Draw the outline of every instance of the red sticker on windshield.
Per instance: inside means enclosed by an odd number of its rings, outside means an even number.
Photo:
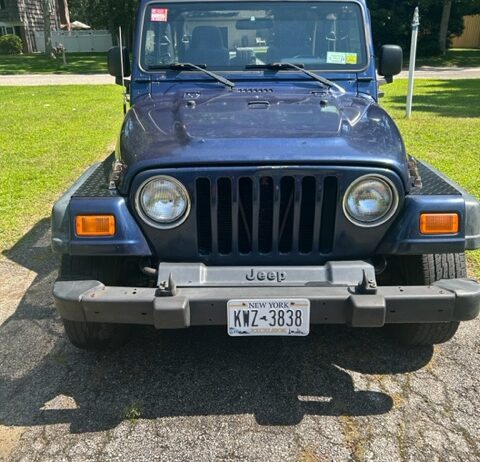
[[[151,15],[151,21],[154,22],[167,22],[168,20],[168,9],[164,8],[152,8]]]

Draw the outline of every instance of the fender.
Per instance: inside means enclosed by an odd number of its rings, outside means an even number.
[[[52,213],[52,247],[55,252],[63,254],[109,256],[121,255],[126,256],[151,256],[152,252],[146,240],[129,210],[124,198],[114,191],[110,191],[100,180],[111,165],[112,158],[108,157],[103,163],[98,163],[89,168],[69,190],[55,203]],[[82,214],[114,214],[116,221],[116,233],[113,237],[80,238],[75,235],[74,221],[76,216]],[[99,191],[104,191],[100,196]]]
[[[391,227],[377,250],[377,254],[413,254],[461,252],[480,248],[480,204],[476,199],[457,184],[427,163],[418,161],[419,167],[424,184],[422,189],[418,191],[413,191],[405,197],[404,209],[395,222]],[[458,212],[460,217],[460,229],[457,235],[438,235],[428,236],[420,234],[418,219],[421,212]]]

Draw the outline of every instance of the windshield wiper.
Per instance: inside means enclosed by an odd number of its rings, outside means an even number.
[[[235,83],[227,79],[222,76],[207,70],[205,65],[198,65],[190,63],[172,63],[170,64],[152,65],[147,68],[150,70],[156,70],[167,69],[171,70],[184,71],[195,70],[200,71],[214,79],[219,82],[232,89],[235,87]]]
[[[340,92],[344,93],[344,89],[335,83],[310,71],[304,69],[303,64],[296,64],[285,62],[277,62],[279,63],[256,64],[247,65],[245,69],[256,69],[281,70],[285,70],[294,69],[299,71],[313,79],[321,83],[329,88],[334,88]]]

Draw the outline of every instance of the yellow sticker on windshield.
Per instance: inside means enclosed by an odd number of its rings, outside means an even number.
[[[346,64],[354,65],[357,64],[357,53],[346,53]]]

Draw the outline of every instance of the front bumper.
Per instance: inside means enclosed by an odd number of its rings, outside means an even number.
[[[289,298],[308,298],[311,305],[310,319],[312,324],[348,324],[354,327],[380,327],[385,324],[466,321],[478,316],[480,309],[480,284],[468,279],[441,280],[429,286],[389,286],[375,287],[373,268],[365,262],[336,262],[320,267],[267,268],[260,271],[266,276],[260,281],[251,281],[252,275],[258,275],[257,268],[219,267],[207,269],[203,265],[173,264],[159,267],[159,288],[113,287],[94,280],[78,281],[57,281],[54,286],[54,295],[58,311],[63,318],[75,321],[139,324],[152,325],[159,329],[184,328],[191,326],[227,325],[227,301],[233,299]],[[373,284],[365,286],[362,281],[373,281]],[[242,279],[236,277],[240,274],[247,276]],[[168,274],[168,280],[162,278]]]

